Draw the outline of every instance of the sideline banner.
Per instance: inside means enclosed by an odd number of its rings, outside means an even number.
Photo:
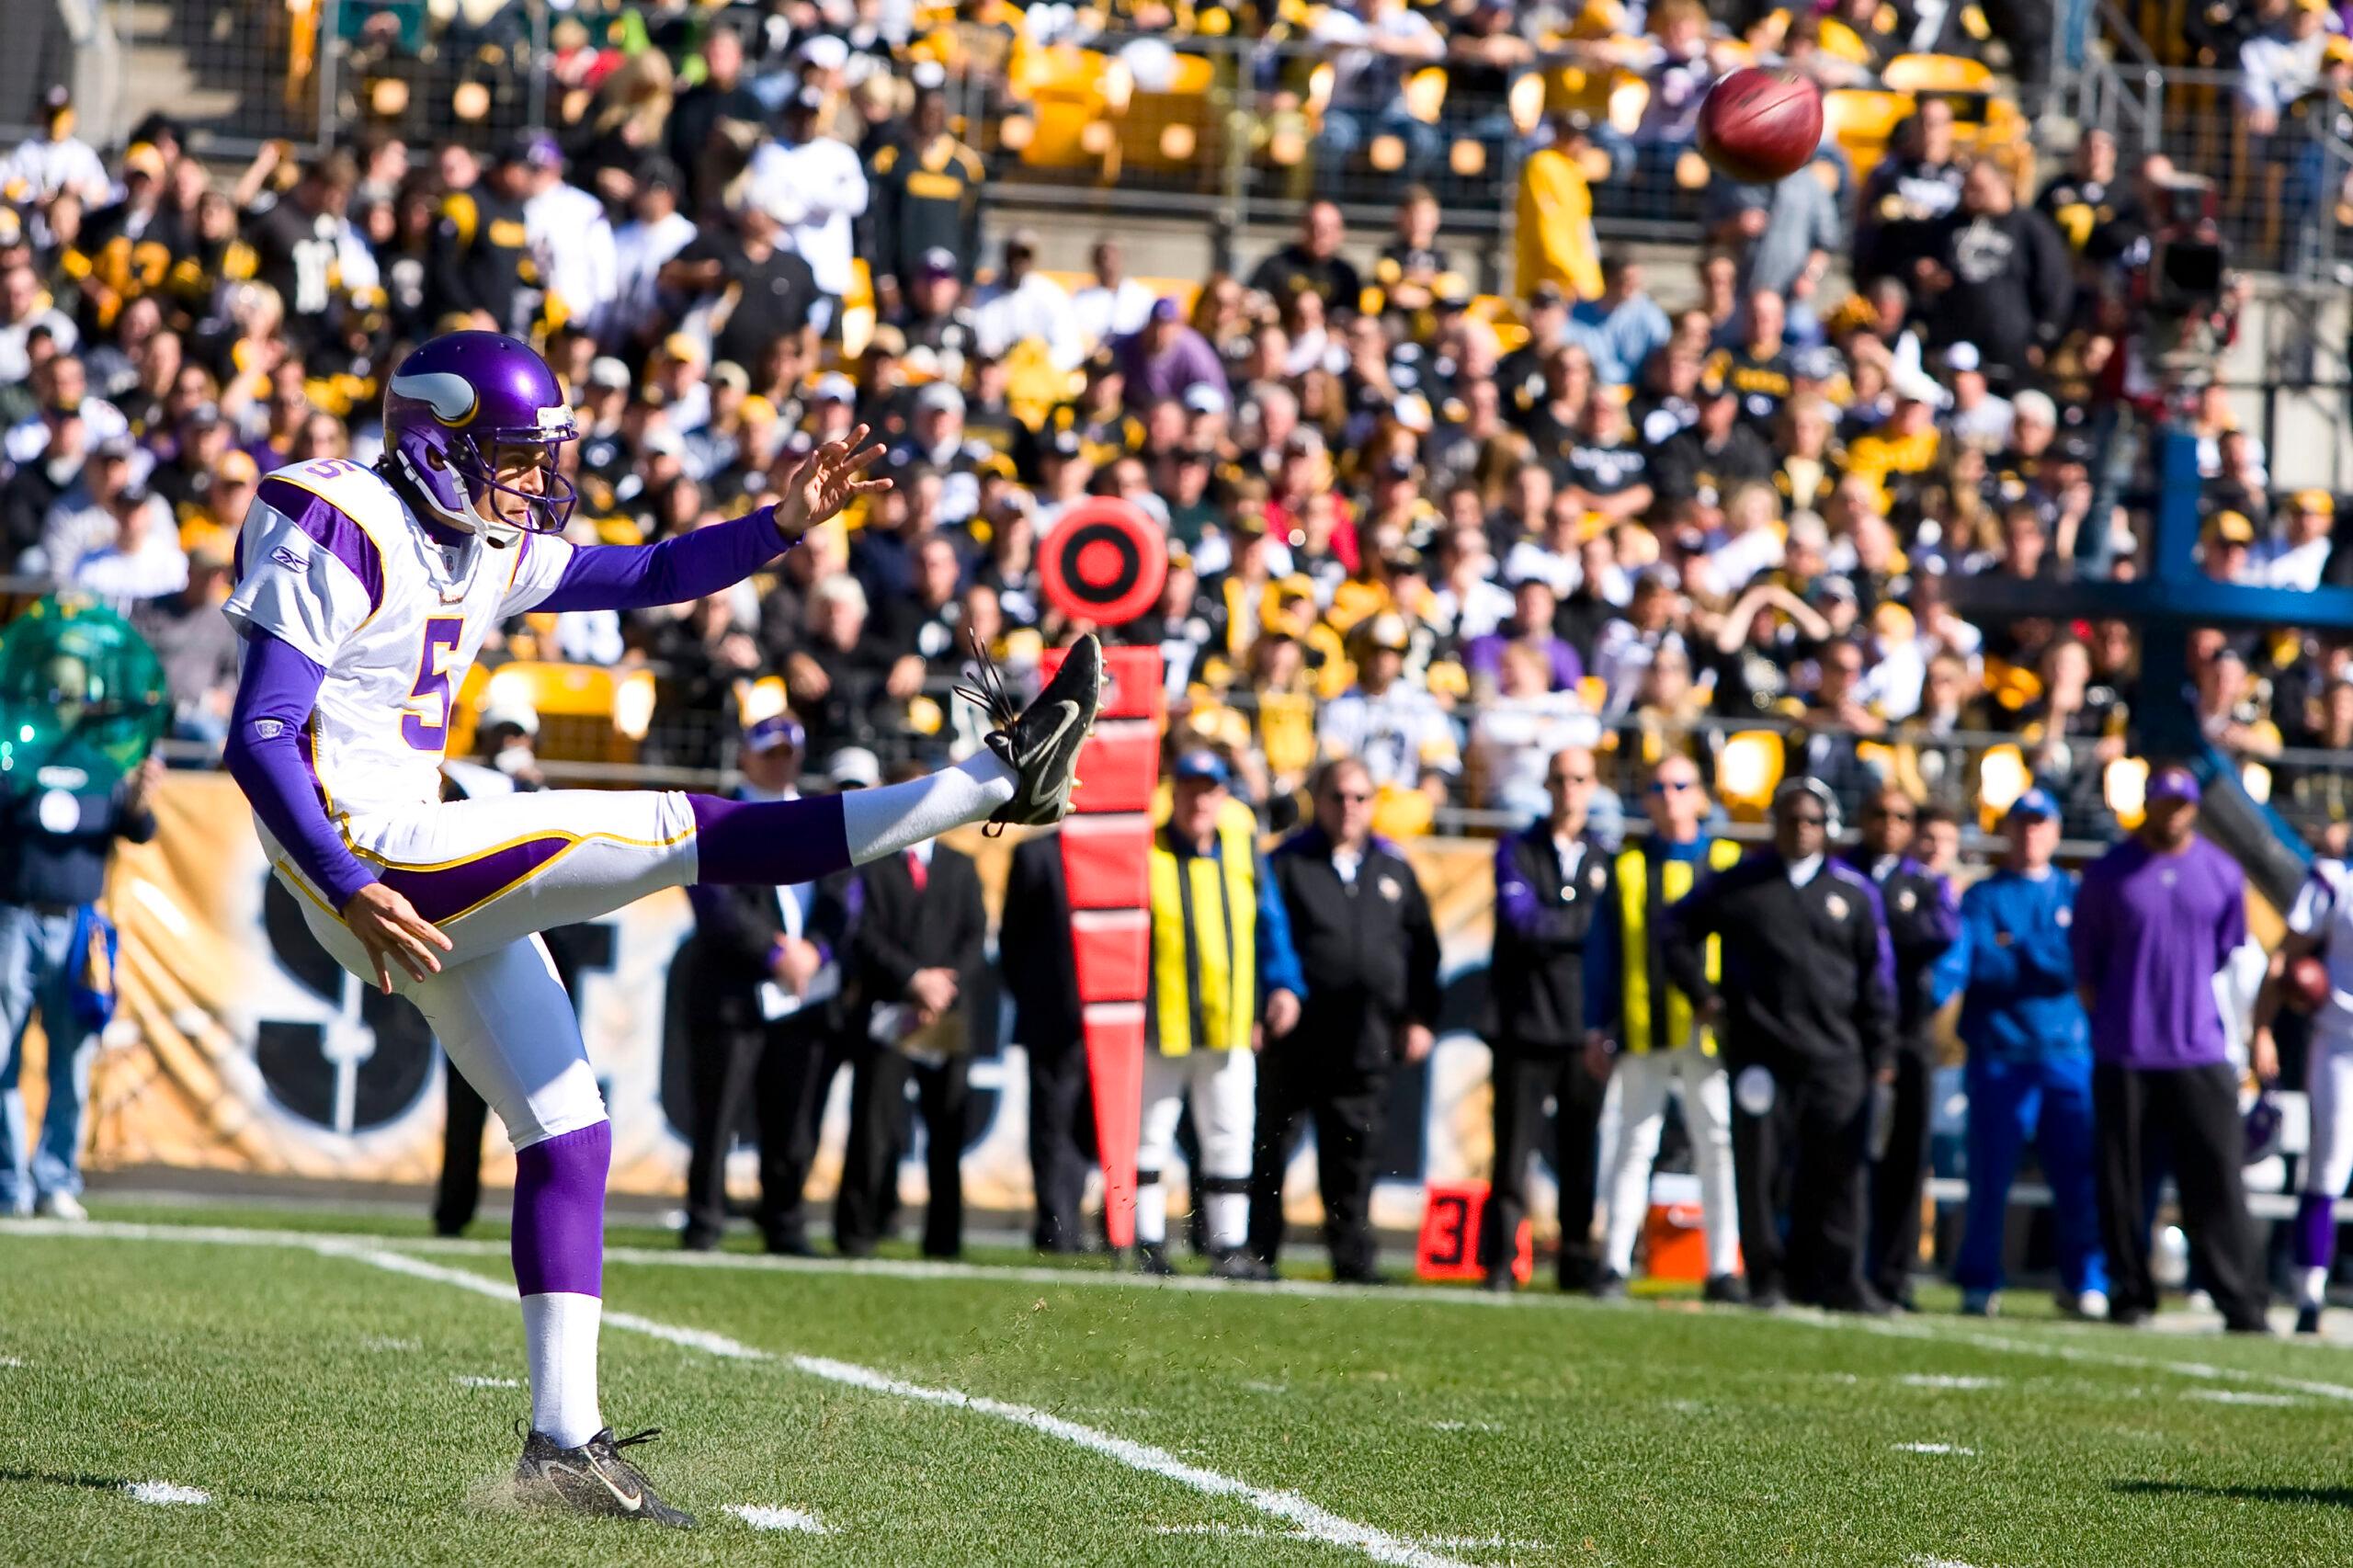
[[[415,1008],[342,971],[312,939],[291,896],[270,876],[241,794],[224,774],[173,772],[158,795],[156,840],[119,849],[108,898],[122,934],[119,1010],[99,1058],[91,1102],[90,1165],[99,1169],[143,1165],[372,1182],[430,1184],[439,1168],[444,1062]],[[686,1164],[685,1032],[669,983],[672,960],[692,929],[688,899],[676,890],[637,902],[597,923],[584,949],[576,1006],[614,1126],[614,1189],[644,1196],[678,1193]],[[1489,1161],[1487,1051],[1471,1029],[1483,997],[1492,915],[1491,846],[1467,841],[1424,841],[1408,849],[1441,932],[1448,984],[1441,1041],[1427,1068],[1399,1072],[1374,1214],[1381,1225],[1411,1231],[1420,1222],[1422,1181],[1484,1179]],[[976,1210],[1027,1211],[1031,1203],[1023,1053],[1017,1041],[973,1063],[974,1121],[963,1157],[966,1201]],[[847,1127],[847,1074],[835,1083],[811,1196],[831,1198]],[[1012,842],[967,832],[954,841],[977,858],[994,916]],[[1302,1143],[1288,1189],[1294,1221],[1316,1219],[1313,1149]],[[484,1179],[504,1186],[513,1161],[494,1124],[485,1152]],[[923,1200],[920,1149],[902,1167],[903,1197]],[[730,1176],[747,1194],[756,1185],[753,1156],[740,1147]]]

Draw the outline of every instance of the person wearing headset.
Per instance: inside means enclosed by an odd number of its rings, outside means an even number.
[[[1669,911],[1663,956],[1668,976],[1717,1030],[1733,1084],[1734,1165],[1742,1244],[1752,1304],[1769,1308],[1794,1301],[1836,1311],[1884,1314],[1891,1305],[1866,1283],[1862,1186],[1870,1140],[1873,1080],[1891,1059],[1896,1034],[1893,959],[1876,892],[1868,878],[1826,855],[1842,826],[1835,796],[1819,779],[1801,778],[1785,782],[1773,799],[1771,848],[1704,880]],[[1712,978],[1707,958],[1711,938],[1722,954]]]

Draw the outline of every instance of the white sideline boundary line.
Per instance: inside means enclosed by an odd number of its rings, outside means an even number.
[[[1372,1290],[1316,1281],[1237,1282],[1198,1277],[1157,1278],[1054,1267],[870,1259],[817,1259],[608,1247],[606,1261],[638,1267],[733,1269],[787,1274],[859,1275],[912,1281],[955,1280],[1224,1294],[1233,1292],[1367,1302],[1413,1301],[1495,1310],[1576,1311],[1593,1306],[1580,1298],[1544,1293],[1504,1295],[1466,1289],[1403,1285]],[[2044,1326],[2048,1336],[2030,1339],[1908,1320],[1891,1321],[1799,1308],[1761,1314],[1743,1307],[1709,1307],[1695,1310],[1759,1321],[1969,1346],[1987,1351],[2172,1374],[2209,1382],[2247,1381],[2353,1404],[2353,1386],[2260,1370],[2090,1348],[2061,1338],[2115,1334],[2100,1326],[2053,1322]],[[74,1221],[26,1219],[0,1222],[0,1244],[11,1237],[146,1241],[293,1249],[340,1256],[370,1252],[398,1261],[380,1267],[432,1267],[421,1255],[505,1258],[508,1248],[496,1242],[104,1221]],[[604,1320],[661,1337],[700,1335],[701,1331],[668,1327],[608,1310]],[[2292,1353],[2344,1356],[2343,1345],[2307,1345],[2283,1338],[2277,1343]],[[467,1286],[511,1301],[512,1288],[466,1274]]]
[[[913,1383],[857,1363],[801,1354],[775,1355],[720,1334],[607,1309],[602,1322],[721,1358],[777,1363],[821,1380],[913,1402],[975,1412],[1051,1437],[1208,1495],[1233,1498],[1322,1543],[1354,1550],[1378,1562],[1404,1568],[1473,1568],[1466,1562],[1329,1511],[1294,1492],[1271,1490],[1185,1461],[1164,1449],[1127,1439],[1033,1407],[955,1390]],[[269,1242],[326,1257],[346,1259],[505,1302],[516,1300],[512,1285],[375,1245],[357,1245],[340,1238],[305,1238],[280,1232],[291,1239]],[[59,1234],[92,1234],[96,1227],[87,1223],[65,1227]]]

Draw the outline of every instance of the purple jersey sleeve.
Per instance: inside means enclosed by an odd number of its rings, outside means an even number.
[[[285,848],[296,867],[338,910],[376,877],[352,854],[327,818],[312,773],[301,754],[301,737],[324,675],[324,669],[300,651],[263,629],[247,631],[244,658],[224,750],[225,766],[272,836]]]
[[[551,591],[532,608],[545,611],[618,610],[645,608],[689,602],[734,585],[789,548],[775,524],[773,506],[764,506],[744,517],[676,536],[651,546],[586,546],[574,549]]]

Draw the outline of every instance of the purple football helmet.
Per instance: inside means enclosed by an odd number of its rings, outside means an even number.
[[[529,532],[558,532],[565,526],[577,498],[573,483],[550,467],[547,495],[531,494],[496,479],[494,456],[499,445],[542,445],[553,459],[560,445],[578,437],[578,428],[562,383],[537,352],[517,339],[487,331],[462,331],[438,337],[414,351],[397,368],[388,386],[383,418],[386,460],[394,478],[442,522],[477,532],[498,532],[517,526],[488,519],[475,503],[495,493],[527,501]]]

